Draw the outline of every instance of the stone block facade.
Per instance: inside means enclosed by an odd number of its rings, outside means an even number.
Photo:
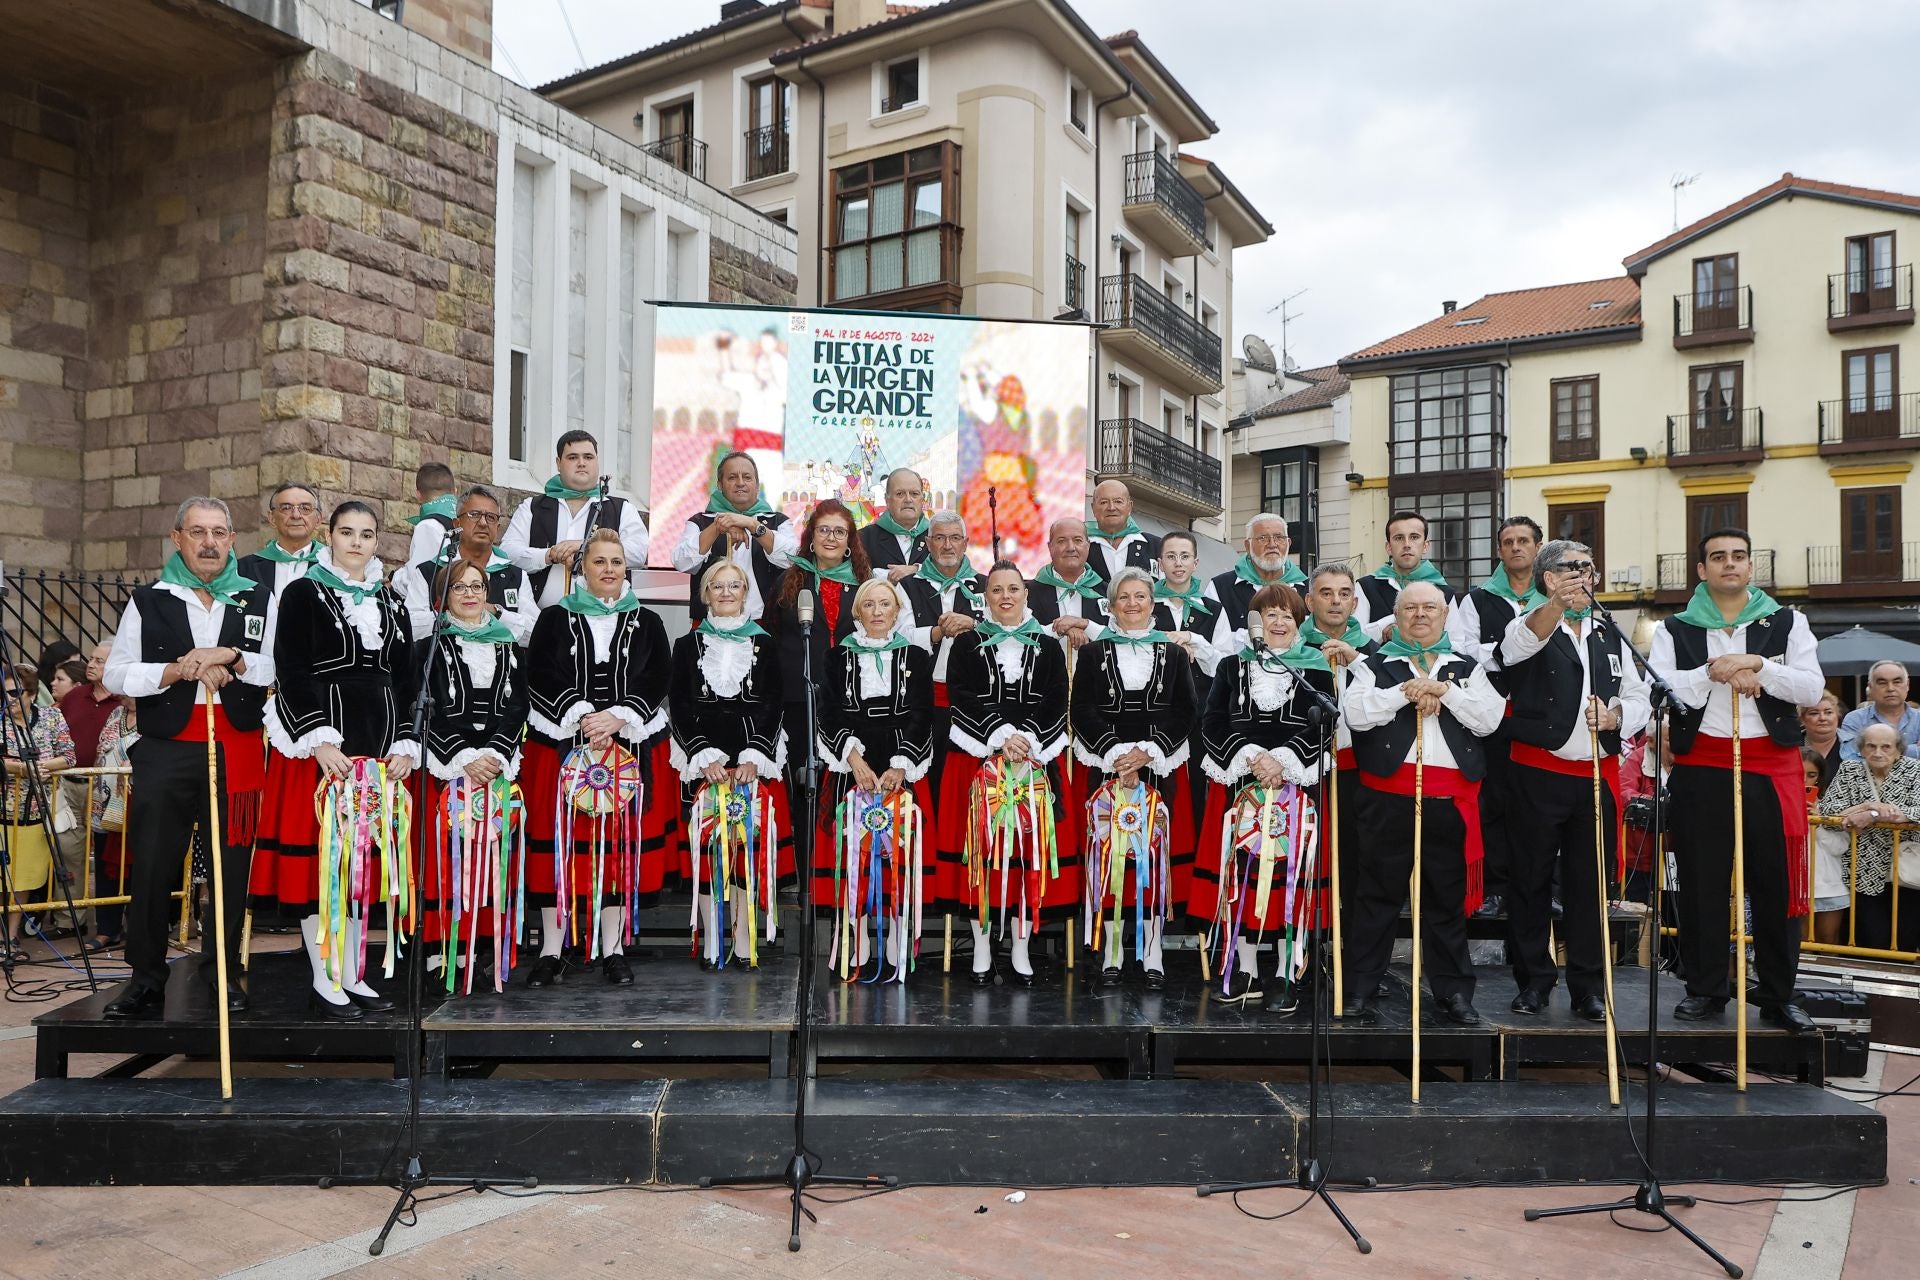
[[[798,281],[797,273],[778,265],[767,256],[716,236],[709,240],[709,292],[712,301],[740,305],[792,305],[797,295]]]

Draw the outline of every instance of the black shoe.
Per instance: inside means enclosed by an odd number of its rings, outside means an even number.
[[[1789,1003],[1776,1006],[1760,1006],[1760,1019],[1769,1025],[1786,1030],[1798,1035],[1814,1035],[1819,1033],[1818,1024],[1797,1005]]]
[[[1380,1024],[1381,1018],[1377,998],[1370,995],[1351,1002],[1346,1006],[1341,1015],[1343,1020],[1365,1026],[1375,1026]]]
[[[1487,895],[1484,899],[1482,904],[1473,914],[1471,918],[1482,920],[1494,919],[1503,916],[1505,912],[1504,899],[1499,895]]]
[[[1439,1001],[1441,1016],[1447,1021],[1456,1025],[1467,1026],[1483,1026],[1483,1019],[1466,995],[1457,993]]]
[[[994,984],[995,974],[993,967],[984,970],[970,971],[970,979],[973,985],[980,987],[989,987]]]
[[[230,968],[227,986],[227,1008],[230,1013],[245,1012],[249,1006],[249,998],[238,968]],[[206,989],[210,1002],[216,989],[217,971],[215,964],[208,960],[198,972],[198,979]]]
[[[624,953],[614,953],[605,957],[602,966],[605,979],[611,985],[633,985],[634,978],[630,962]]]
[[[1117,987],[1121,985],[1123,980],[1123,970],[1118,967],[1107,967],[1101,971],[1100,985],[1104,987],[1108,986]]]
[[[526,985],[530,988],[542,988],[552,985],[558,985],[564,982],[565,963],[561,957],[543,955],[538,958],[528,976]]]
[[[1311,1005],[1302,999],[1302,992],[1296,984],[1278,984],[1273,988],[1266,990],[1261,1000],[1262,1011],[1287,1019],[1311,1013]]]
[[[1547,992],[1528,987],[1520,989],[1511,1003],[1510,1008],[1513,1013],[1530,1017],[1537,1016],[1543,1012],[1548,1002]]]
[[[377,1012],[392,1010],[395,1006],[395,1002],[392,998],[378,994],[366,995],[349,991],[345,992],[352,1004],[363,1010]]]
[[[1264,997],[1257,973],[1246,970],[1236,970],[1227,981],[1227,990],[1220,998],[1223,1003],[1242,1003],[1258,1001]]]
[[[1716,1017],[1725,1009],[1727,999],[1701,995],[1688,995],[1673,1009],[1673,1016],[1681,1021],[1698,1022]]]
[[[164,1009],[164,992],[135,983],[131,983],[104,1008],[103,1017],[112,1020],[148,1020],[160,1018]]]
[[[352,1021],[362,1019],[365,1015],[364,1010],[350,1000],[342,1004],[335,1004],[321,996],[318,991],[309,990],[309,1008],[312,1013],[323,1018],[339,1021]]]
[[[1589,994],[1572,999],[1572,1010],[1575,1017],[1593,1023],[1604,1023],[1607,1016],[1605,1002],[1602,996],[1595,994]]]
[[[1035,983],[1035,975],[1030,972],[1024,973],[1017,969],[1009,967],[1009,979],[1012,984],[1027,988],[1033,987]]]
[[[1152,991],[1159,991],[1164,990],[1166,983],[1166,976],[1163,970],[1148,968],[1144,974],[1144,984],[1146,989]]]
[[[1383,1000],[1389,998],[1393,993],[1393,988],[1389,980],[1383,977],[1375,986],[1371,997],[1376,1000]]]
[[[715,961],[702,953],[698,959],[698,965],[701,971],[706,972],[713,972],[719,967]]]

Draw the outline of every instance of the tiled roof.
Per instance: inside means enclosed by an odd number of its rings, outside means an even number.
[[[1790,171],[1773,183],[1753,192],[1624,258],[1623,265],[1636,275],[1653,259],[1694,239],[1719,226],[1778,198],[1799,194],[1858,203],[1892,206],[1920,213],[1920,196],[1827,182],[1793,175]]]
[[[1341,364],[1421,352],[1603,331],[1640,324],[1640,293],[1637,281],[1626,276],[1492,294],[1350,355]]]
[[[1281,416],[1327,406],[1350,389],[1350,379],[1335,366],[1325,366],[1307,370],[1298,370],[1285,375],[1290,378],[1307,380],[1315,384],[1280,397],[1250,411],[1249,416],[1257,420]]]

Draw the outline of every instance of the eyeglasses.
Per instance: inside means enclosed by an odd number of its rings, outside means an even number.
[[[1592,561],[1567,561],[1560,564],[1555,571],[1567,573],[1588,574],[1594,572],[1595,566]]]
[[[318,513],[319,507],[312,503],[281,503],[276,505],[275,509],[285,514],[313,515]]]
[[[178,530],[190,540],[197,541],[208,539],[219,539],[231,536],[231,530],[225,527],[195,527]]]
[[[1290,534],[1282,533],[1276,534],[1255,535],[1249,541],[1261,545],[1283,545],[1290,542]]]
[[[449,594],[471,595],[484,597],[487,592],[487,583],[460,583],[449,587]]]
[[[460,514],[458,519],[463,522],[470,521],[477,524],[490,525],[498,523],[502,518],[500,514],[496,512],[469,511]]]
[[[838,526],[818,526],[813,533],[816,540],[825,538],[842,539],[849,537],[849,532],[845,529]]]

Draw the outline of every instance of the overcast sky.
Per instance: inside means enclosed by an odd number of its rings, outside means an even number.
[[[1903,192],[1920,192],[1920,111],[1912,94],[1914,54],[1920,53],[1920,4],[1889,0],[1584,0],[1075,0],[1083,19],[1102,35],[1133,27],[1222,128],[1217,138],[1190,148],[1219,164],[1276,229],[1272,240],[1236,253],[1235,334],[1258,333],[1280,348],[1279,302],[1296,293],[1288,346],[1303,366],[1325,363],[1437,315],[1443,298],[1469,302],[1487,292],[1619,275],[1621,258],[1673,228],[1673,176],[1700,175],[1679,197],[1682,224],[1786,173]],[[717,20],[720,0],[495,0],[495,68],[522,82],[543,83],[581,68],[567,17],[590,66]]]

